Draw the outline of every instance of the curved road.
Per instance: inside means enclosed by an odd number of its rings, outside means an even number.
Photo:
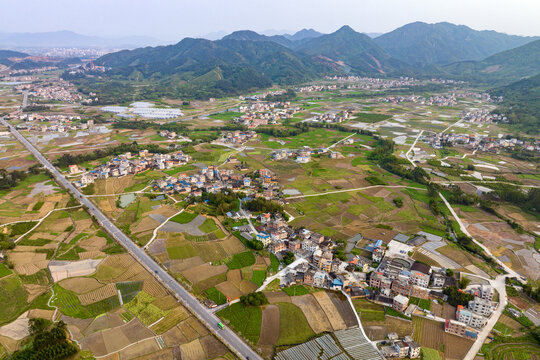
[[[52,173],[56,180],[72,193],[77,201],[78,201],[88,209],[89,213],[95,217],[100,225],[133,256],[145,267],[165,286],[180,300],[183,305],[190,309],[193,314],[210,329],[210,331],[230,348],[240,359],[263,360],[257,353],[229,328],[221,329],[217,326],[220,319],[205,307],[192,295],[185,289],[170,275],[165,271],[147,254],[119,229],[83,194],[56,169],[34,146],[12,126],[8,124],[4,118],[0,118],[0,122],[4,125],[8,127],[13,134],[35,157],[42,165]]]

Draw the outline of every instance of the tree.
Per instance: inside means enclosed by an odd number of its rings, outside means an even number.
[[[403,205],[403,200],[400,198],[397,198],[393,199],[393,202],[397,208],[401,208]]]
[[[259,306],[264,305],[268,303],[268,301],[264,293],[260,292],[254,292],[246,295],[241,296],[240,298],[240,302],[245,306]]]
[[[463,275],[459,281],[459,287],[460,289],[464,289],[469,285],[471,281],[467,276]]]
[[[289,251],[290,252],[285,253],[282,260],[285,265],[288,265],[295,261],[295,257],[294,253]]]

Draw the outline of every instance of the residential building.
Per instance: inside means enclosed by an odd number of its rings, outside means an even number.
[[[493,311],[492,305],[490,301],[477,297],[475,297],[474,300],[470,301],[468,305],[469,308],[473,313],[484,316],[489,317]]]
[[[396,296],[395,296],[393,301],[393,305],[392,307],[396,310],[402,312],[406,310],[409,300],[408,298],[402,295],[398,295]]]

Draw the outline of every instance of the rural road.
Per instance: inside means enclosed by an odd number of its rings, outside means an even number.
[[[424,131],[425,130],[421,130],[413,143],[409,149],[405,154],[407,159],[413,166],[414,167],[418,167],[410,157],[410,153],[412,152],[418,141],[422,135]]]
[[[216,316],[210,312],[192,295],[185,289],[170,275],[165,271],[147,254],[119,229],[85,196],[54,167],[33,145],[3,118],[0,118],[0,123],[8,127],[13,134],[35,157],[45,168],[51,172],[57,181],[74,195],[75,199],[88,209],[89,213],[96,218],[101,227],[103,228],[158,279],[161,283],[173,292],[183,305],[190,309],[195,316],[202,322],[241,359],[263,360],[258,354],[228,327],[220,330],[217,324],[221,320]]]

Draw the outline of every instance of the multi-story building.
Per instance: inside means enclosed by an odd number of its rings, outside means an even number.
[[[445,332],[459,336],[471,339],[476,339],[478,334],[474,329],[470,328],[464,323],[455,320],[451,320],[447,319],[445,322]]]
[[[414,285],[413,284],[411,291],[410,296],[422,299],[429,299],[429,293],[430,293],[429,289],[420,286]]]
[[[495,293],[494,288],[488,285],[481,285],[480,290],[480,297],[485,300],[490,301],[490,302],[493,301],[494,295]]]
[[[410,296],[412,286],[408,281],[407,279],[403,279],[397,278],[392,283],[391,289],[393,293],[400,295],[406,296],[406,297]]]
[[[406,310],[409,300],[408,298],[402,295],[398,295],[394,297],[393,301],[393,305],[392,307],[396,310],[402,312]]]
[[[457,320],[474,328],[478,329],[483,327],[486,321],[486,318],[480,315],[474,313],[460,305],[457,309],[456,316]]]
[[[470,301],[468,305],[469,309],[474,313],[480,315],[488,317],[490,316],[493,310],[492,306],[490,301],[477,297],[475,297],[474,300]]]

